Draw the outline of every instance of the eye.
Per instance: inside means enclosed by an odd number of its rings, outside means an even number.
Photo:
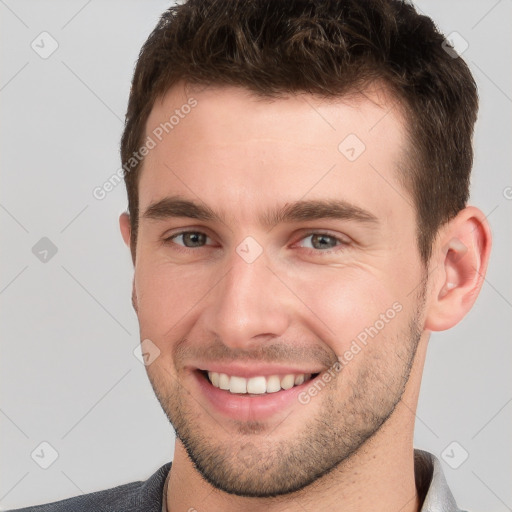
[[[328,233],[315,232],[307,235],[301,239],[300,245],[307,249],[312,249],[312,252],[318,253],[319,252],[325,252],[330,253],[332,249],[340,246],[344,247],[349,245],[349,240],[344,240]]]
[[[209,238],[206,234],[198,231],[185,231],[165,238],[163,243],[173,243],[180,246],[191,249],[204,246]]]

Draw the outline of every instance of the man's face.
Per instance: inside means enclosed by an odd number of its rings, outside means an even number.
[[[397,169],[405,143],[403,121],[384,93],[324,103],[309,94],[262,102],[239,88],[207,88],[191,94],[198,104],[189,109],[184,88],[176,87],[154,105],[146,130],[157,144],[146,157],[139,184],[140,210],[134,289],[134,299],[143,340],[149,339],[161,353],[147,368],[151,383],[178,436],[204,478],[226,492],[249,496],[269,496],[299,490],[342,463],[381,427],[394,410],[405,388],[422,328],[421,280],[424,272],[416,244],[416,224],[412,201],[397,179]],[[180,109],[179,120],[159,142],[153,131]],[[214,214],[211,219],[177,200],[189,202]],[[278,219],[270,213],[283,210],[290,215]],[[328,206],[322,213],[321,202]]]

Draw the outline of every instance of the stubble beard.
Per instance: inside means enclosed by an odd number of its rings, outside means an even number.
[[[387,421],[400,401],[408,381],[421,335],[418,309],[406,327],[391,340],[374,339],[355,358],[363,357],[359,370],[350,381],[342,370],[308,405],[296,404],[282,423],[288,426],[294,421],[294,414],[317,402],[314,416],[306,420],[300,419],[294,427],[295,435],[278,439],[279,426],[271,428],[264,422],[236,422],[236,433],[231,425],[222,432],[223,441],[209,434],[209,425],[219,430],[224,428],[202,409],[200,415],[189,406],[199,407],[181,384],[174,379],[170,384],[160,380],[158,375],[148,371],[150,381],[163,409],[195,467],[203,478],[217,489],[236,496],[266,498],[277,497],[300,491],[347,462]],[[379,346],[396,349],[391,354]]]

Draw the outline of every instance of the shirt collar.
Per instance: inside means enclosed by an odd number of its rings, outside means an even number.
[[[414,452],[415,458],[415,477],[417,489],[421,499],[424,496],[422,508],[419,512],[456,512],[460,510],[457,506],[454,498],[449,488],[442,469],[441,463],[435,456],[428,452],[416,449]]]

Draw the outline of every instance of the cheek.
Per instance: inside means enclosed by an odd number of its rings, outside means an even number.
[[[183,330],[189,325],[193,318],[195,308],[211,287],[210,278],[205,271],[199,272],[197,267],[172,265],[168,262],[150,261],[140,258],[135,273],[135,289],[137,297],[138,317],[142,336],[159,339],[166,335],[175,338],[183,334]]]
[[[302,279],[298,288],[301,292],[301,298],[313,313],[311,329],[317,332],[322,332],[322,339],[339,357],[353,346],[354,340],[362,347],[371,342],[385,343],[398,328],[403,307],[391,285],[365,270],[343,268],[336,271],[331,268],[328,272],[319,272],[314,279]]]

